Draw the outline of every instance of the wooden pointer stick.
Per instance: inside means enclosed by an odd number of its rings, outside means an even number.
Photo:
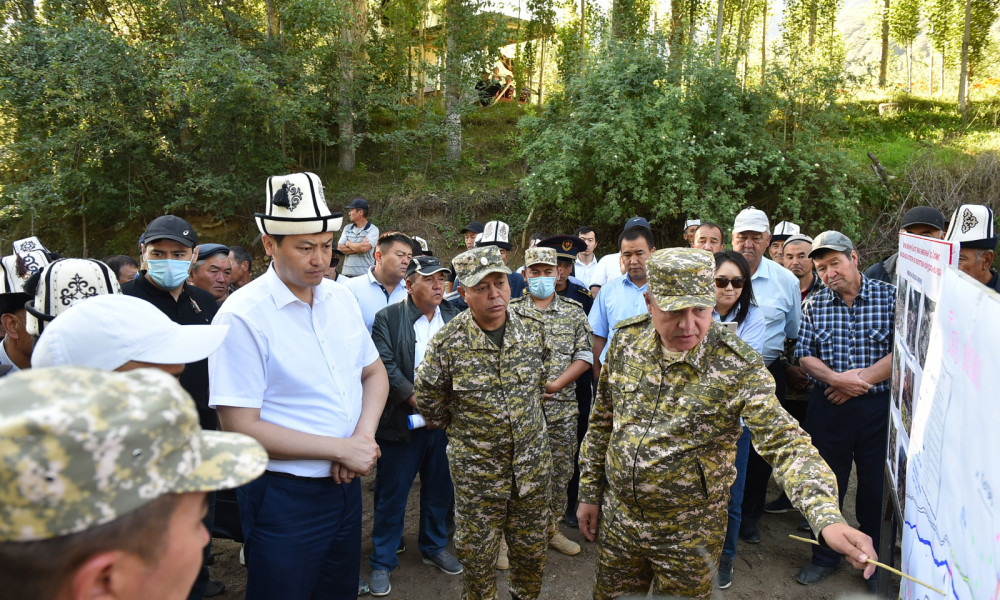
[[[869,558],[866,562],[910,580],[938,593],[944,596],[946,592],[917,579],[911,576],[885,564]],[[788,535],[791,539],[816,545],[820,545],[818,541],[794,535]]]

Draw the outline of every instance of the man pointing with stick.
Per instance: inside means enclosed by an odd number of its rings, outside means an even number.
[[[580,452],[581,463],[579,520],[582,533],[590,540],[600,537],[594,600],[603,600],[631,593],[646,593],[652,584],[654,593],[709,598],[726,527],[728,491],[735,477],[735,451],[742,416],[763,456],[774,465],[776,475],[794,503],[806,515],[821,544],[842,553],[868,577],[876,570],[867,558],[877,558],[871,538],[847,525],[839,511],[836,480],[795,420],[776,402],[773,380],[757,352],[711,319],[714,303],[714,259],[710,252],[694,249],[665,249],[654,253],[647,262],[648,290],[645,295],[649,313],[621,322],[609,348],[587,434]]]

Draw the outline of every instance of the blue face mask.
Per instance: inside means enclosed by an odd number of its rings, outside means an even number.
[[[157,260],[148,260],[148,273],[155,284],[164,289],[168,290],[172,290],[180,286],[187,280],[191,265],[191,261],[168,259],[161,259]]]
[[[527,285],[532,296],[539,299],[549,298],[555,291],[555,277],[544,277],[540,276],[527,279]]]

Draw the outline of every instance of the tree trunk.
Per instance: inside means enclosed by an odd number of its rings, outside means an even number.
[[[367,0],[351,0],[347,5],[349,15],[341,31],[342,50],[340,58],[339,99],[338,121],[340,133],[338,166],[345,171],[352,171],[356,164],[354,111],[355,107],[355,71],[361,53],[360,48],[367,30]]]
[[[417,106],[423,107],[425,102],[426,72],[426,52],[425,25],[426,17],[422,10],[420,15],[419,38],[420,49],[419,56],[420,62],[418,66],[417,83],[418,87],[417,94]]]
[[[959,79],[958,101],[964,124],[967,118],[967,98],[968,76],[968,51],[970,40],[971,12],[971,0],[965,0],[965,15],[963,39],[961,53]]]
[[[266,0],[266,32],[268,39],[277,36],[279,32],[279,27],[278,12],[275,4],[276,0]]]
[[[907,78],[907,93],[912,93],[912,41],[907,43],[906,54]]]
[[[447,22],[446,45],[445,107],[446,113],[445,125],[446,147],[446,156],[449,161],[456,163],[460,160],[462,149],[462,140],[461,119],[459,111],[461,70],[461,58],[458,54],[458,48],[452,28],[456,26],[455,19],[458,8],[453,5],[459,0],[450,0],[447,5],[450,9]]]
[[[683,0],[671,0],[671,29],[668,41],[670,52],[670,63],[673,69],[678,75],[681,73],[684,60],[686,40],[686,34],[683,16],[684,8],[684,4]]]
[[[817,26],[817,8],[816,4],[817,0],[810,0],[810,16],[808,40],[808,47],[812,49],[815,43],[815,38]]]
[[[933,95],[934,81],[934,52],[932,46],[929,50],[929,81],[928,94],[929,96]]]
[[[724,23],[724,8],[725,0],[717,0],[718,2],[717,20],[716,27],[715,50],[714,63],[717,68],[720,65],[721,57],[721,41]]]
[[[539,71],[538,94],[538,105],[541,106],[543,102],[544,69],[545,65],[545,54],[546,40],[543,36],[540,40],[541,47],[540,52]]]
[[[884,0],[882,16],[882,39],[879,78],[879,84],[880,88],[885,88],[887,79],[887,71],[889,47],[889,18],[890,0]]]
[[[763,5],[762,32],[761,59],[760,73],[761,77],[761,86],[765,85],[766,77],[766,46],[767,24],[767,0],[764,0]]]

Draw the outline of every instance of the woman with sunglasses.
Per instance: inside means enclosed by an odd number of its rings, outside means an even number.
[[[759,353],[763,350],[765,323],[762,311],[757,306],[753,296],[749,265],[743,255],[730,249],[715,254],[716,267],[715,278],[717,304],[712,317],[718,322],[737,322],[737,335]],[[745,425],[737,444],[736,464],[737,476],[730,490],[731,495],[728,507],[728,524],[718,574],[718,587],[724,590],[732,584],[733,566],[736,555],[736,548],[741,519],[741,508],[750,443],[749,429]]]
[[[712,317],[717,321],[738,323],[736,334],[758,352],[762,352],[764,343],[765,323],[763,313],[757,306],[753,294],[748,263],[742,254],[731,250],[727,250],[715,254],[716,267],[715,276],[717,305]]]

